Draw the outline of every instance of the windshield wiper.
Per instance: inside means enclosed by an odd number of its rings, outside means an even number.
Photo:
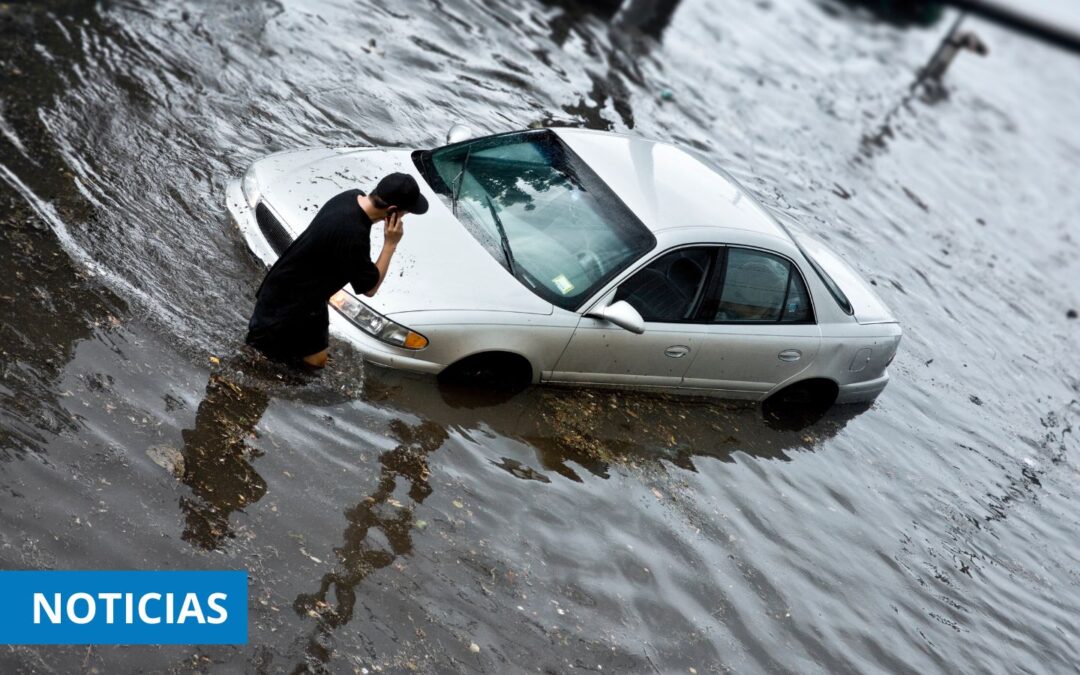
[[[454,181],[454,186],[452,194],[452,213],[456,216],[456,212],[459,195],[463,183],[465,172],[471,153],[471,144],[467,149],[467,151],[462,163],[461,168]]]
[[[495,224],[501,240],[502,249],[508,264],[511,275],[517,276],[516,267],[508,238],[502,223],[489,196],[485,195],[486,202]]]

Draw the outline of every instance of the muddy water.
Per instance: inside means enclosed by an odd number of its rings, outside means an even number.
[[[991,55],[962,55],[948,74],[946,96],[909,95],[908,85],[954,17],[891,24],[844,4],[684,0],[668,15],[587,11],[573,3],[409,3],[62,3],[0,7],[0,200],[3,326],[0,330],[0,568],[250,569],[250,644],[242,647],[0,647],[4,672],[145,669],[390,671],[861,671],[1066,672],[1076,668],[1080,585],[1077,448],[1080,325],[1067,314],[1079,305],[1080,60],[971,19]],[[782,218],[827,240],[873,280],[906,328],[889,389],[870,409],[840,408],[804,429],[773,428],[753,409],[596,392],[534,389],[502,402],[365,367],[341,344],[323,377],[301,377],[252,360],[238,348],[260,273],[224,215],[226,179],[267,152],[309,145],[431,146],[458,120],[488,133],[546,123],[629,131],[702,149],[734,173]]]

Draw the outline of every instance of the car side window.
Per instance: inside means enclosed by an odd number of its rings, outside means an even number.
[[[625,300],[635,308],[646,322],[681,322],[691,320],[704,292],[710,266],[715,250],[709,247],[700,247],[677,250],[662,256],[621,284],[616,292],[615,301]]]
[[[796,323],[812,320],[809,295],[801,274],[789,261],[779,256],[756,250],[731,247],[728,251],[727,258],[719,288],[719,297],[712,323],[769,322]]]

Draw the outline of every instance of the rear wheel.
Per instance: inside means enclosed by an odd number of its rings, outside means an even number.
[[[786,429],[800,429],[814,423],[822,417],[834,403],[838,394],[838,387],[836,383],[826,379],[812,379],[795,383],[774,394],[762,403],[762,412],[766,423],[775,428]]]

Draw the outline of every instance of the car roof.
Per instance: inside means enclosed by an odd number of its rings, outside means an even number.
[[[642,221],[653,233],[677,227],[713,225],[774,236],[789,241],[790,237],[751,195],[732,178],[710,166],[693,154],[670,144],[615,133],[581,129],[553,128],[553,132],[581,157]]]

